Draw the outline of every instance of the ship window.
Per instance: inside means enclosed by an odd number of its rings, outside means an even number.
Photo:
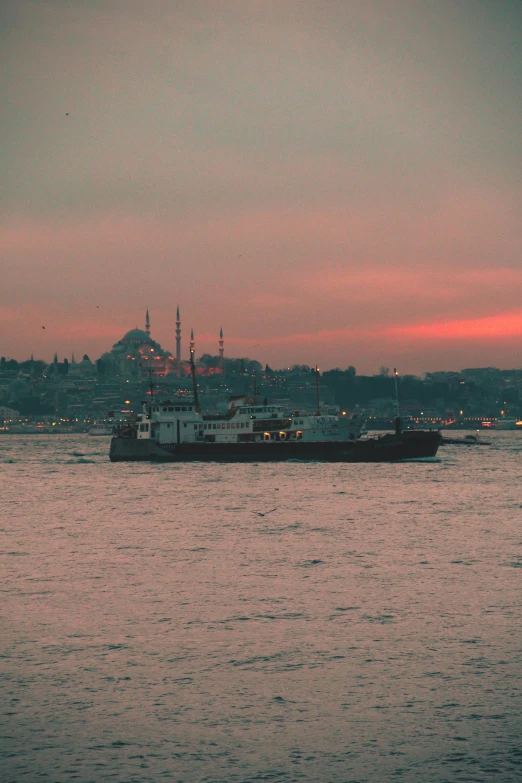
[[[197,430],[198,429],[198,425],[196,424],[194,424],[194,430]]]
[[[226,426],[223,422],[222,427],[223,430],[224,428],[225,430]]]
[[[180,411],[180,407],[178,406],[179,407],[175,407],[175,411],[179,412]]]
[[[168,410],[170,412],[171,412],[175,409],[173,407],[169,407]]]
[[[167,407],[163,407],[163,412],[168,412],[168,408]]]
[[[182,411],[186,411],[188,409],[186,407],[182,407],[181,409]]]

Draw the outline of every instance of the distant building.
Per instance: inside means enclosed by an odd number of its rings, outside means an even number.
[[[19,418],[19,411],[9,407],[4,406],[0,406],[0,422],[4,423],[5,422],[17,422]]]
[[[181,321],[178,307],[176,313],[176,327],[175,331],[176,351],[174,356],[151,337],[150,316],[147,308],[145,322],[145,329],[134,328],[127,332],[111,349],[100,357],[100,363],[108,375],[127,375],[135,378],[152,376],[158,378],[173,374],[179,378],[190,376],[190,362],[181,360]],[[200,364],[196,361],[196,371],[198,375],[205,375],[222,374],[225,368],[223,332],[220,328],[218,344],[219,348],[219,354],[214,365],[204,362]],[[190,351],[195,352],[194,330],[191,330]]]
[[[160,344],[150,337],[150,320],[147,308],[145,326],[144,330],[137,328],[129,330],[118,342],[114,344],[111,350],[102,355],[101,360],[110,374],[127,374],[134,377],[146,376],[150,373],[155,377],[162,377],[172,372],[176,372],[176,361],[172,354],[162,348]]]
[[[93,378],[96,373],[96,365],[85,355],[80,362],[76,362],[73,357],[68,369],[68,375],[72,378]]]

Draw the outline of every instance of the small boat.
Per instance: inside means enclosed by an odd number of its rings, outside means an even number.
[[[522,420],[518,418],[514,417],[502,417],[493,422],[492,429],[503,430],[513,430],[522,429]]]
[[[96,423],[89,429],[88,434],[91,436],[108,436],[112,434],[112,428],[107,424],[100,422],[101,423]]]
[[[9,427],[9,434],[21,434],[25,435],[42,434],[50,434],[51,430],[50,428],[46,427],[42,424],[33,425],[31,424],[11,424]]]
[[[442,437],[441,445],[460,445],[471,446],[475,445],[484,446],[490,446],[492,441],[487,441],[483,440],[478,431],[476,434],[469,434],[462,438]]]

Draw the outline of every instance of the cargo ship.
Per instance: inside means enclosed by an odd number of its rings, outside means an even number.
[[[112,462],[131,461],[176,462],[192,461],[213,462],[265,462],[295,460],[341,462],[382,462],[431,457],[435,456],[441,442],[440,431],[402,431],[398,421],[395,433],[388,433],[379,437],[360,439],[360,423],[335,421],[336,417],[316,417],[286,416],[282,408],[276,405],[245,403],[231,407],[226,415],[201,415],[197,401],[184,400],[160,402],[156,400],[144,404],[143,412],[137,416],[136,421],[116,431],[111,441],[110,458]]]
[[[318,397],[316,416],[287,415],[281,406],[253,401],[250,405],[247,398],[232,398],[226,415],[202,415],[199,402],[193,353],[192,349],[190,360],[194,397],[192,401],[180,399],[161,402],[153,397],[152,377],[149,396],[135,422],[116,430],[111,440],[110,457],[111,462],[134,461],[173,462],[199,461],[204,462],[269,462],[295,460],[339,462],[386,462],[435,456],[441,442],[440,431],[403,431],[399,415],[395,423],[395,433],[374,438],[360,439],[361,423],[354,419],[342,420],[338,417],[321,417]]]

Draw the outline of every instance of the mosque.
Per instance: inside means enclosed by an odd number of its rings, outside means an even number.
[[[151,372],[153,377],[164,377],[172,373],[180,378],[190,375],[190,362],[181,359],[181,325],[179,305],[176,312],[176,349],[175,356],[162,348],[160,344],[151,338],[150,318],[148,308],[146,312],[144,330],[136,328],[130,330],[107,352],[101,356],[101,360],[116,374],[129,374],[135,376],[148,376]],[[196,365],[196,370],[199,375],[222,373],[224,368],[224,343],[223,332],[221,328],[219,339],[219,363],[217,367],[208,368]],[[194,333],[192,329],[190,343],[190,352],[195,351]]]

